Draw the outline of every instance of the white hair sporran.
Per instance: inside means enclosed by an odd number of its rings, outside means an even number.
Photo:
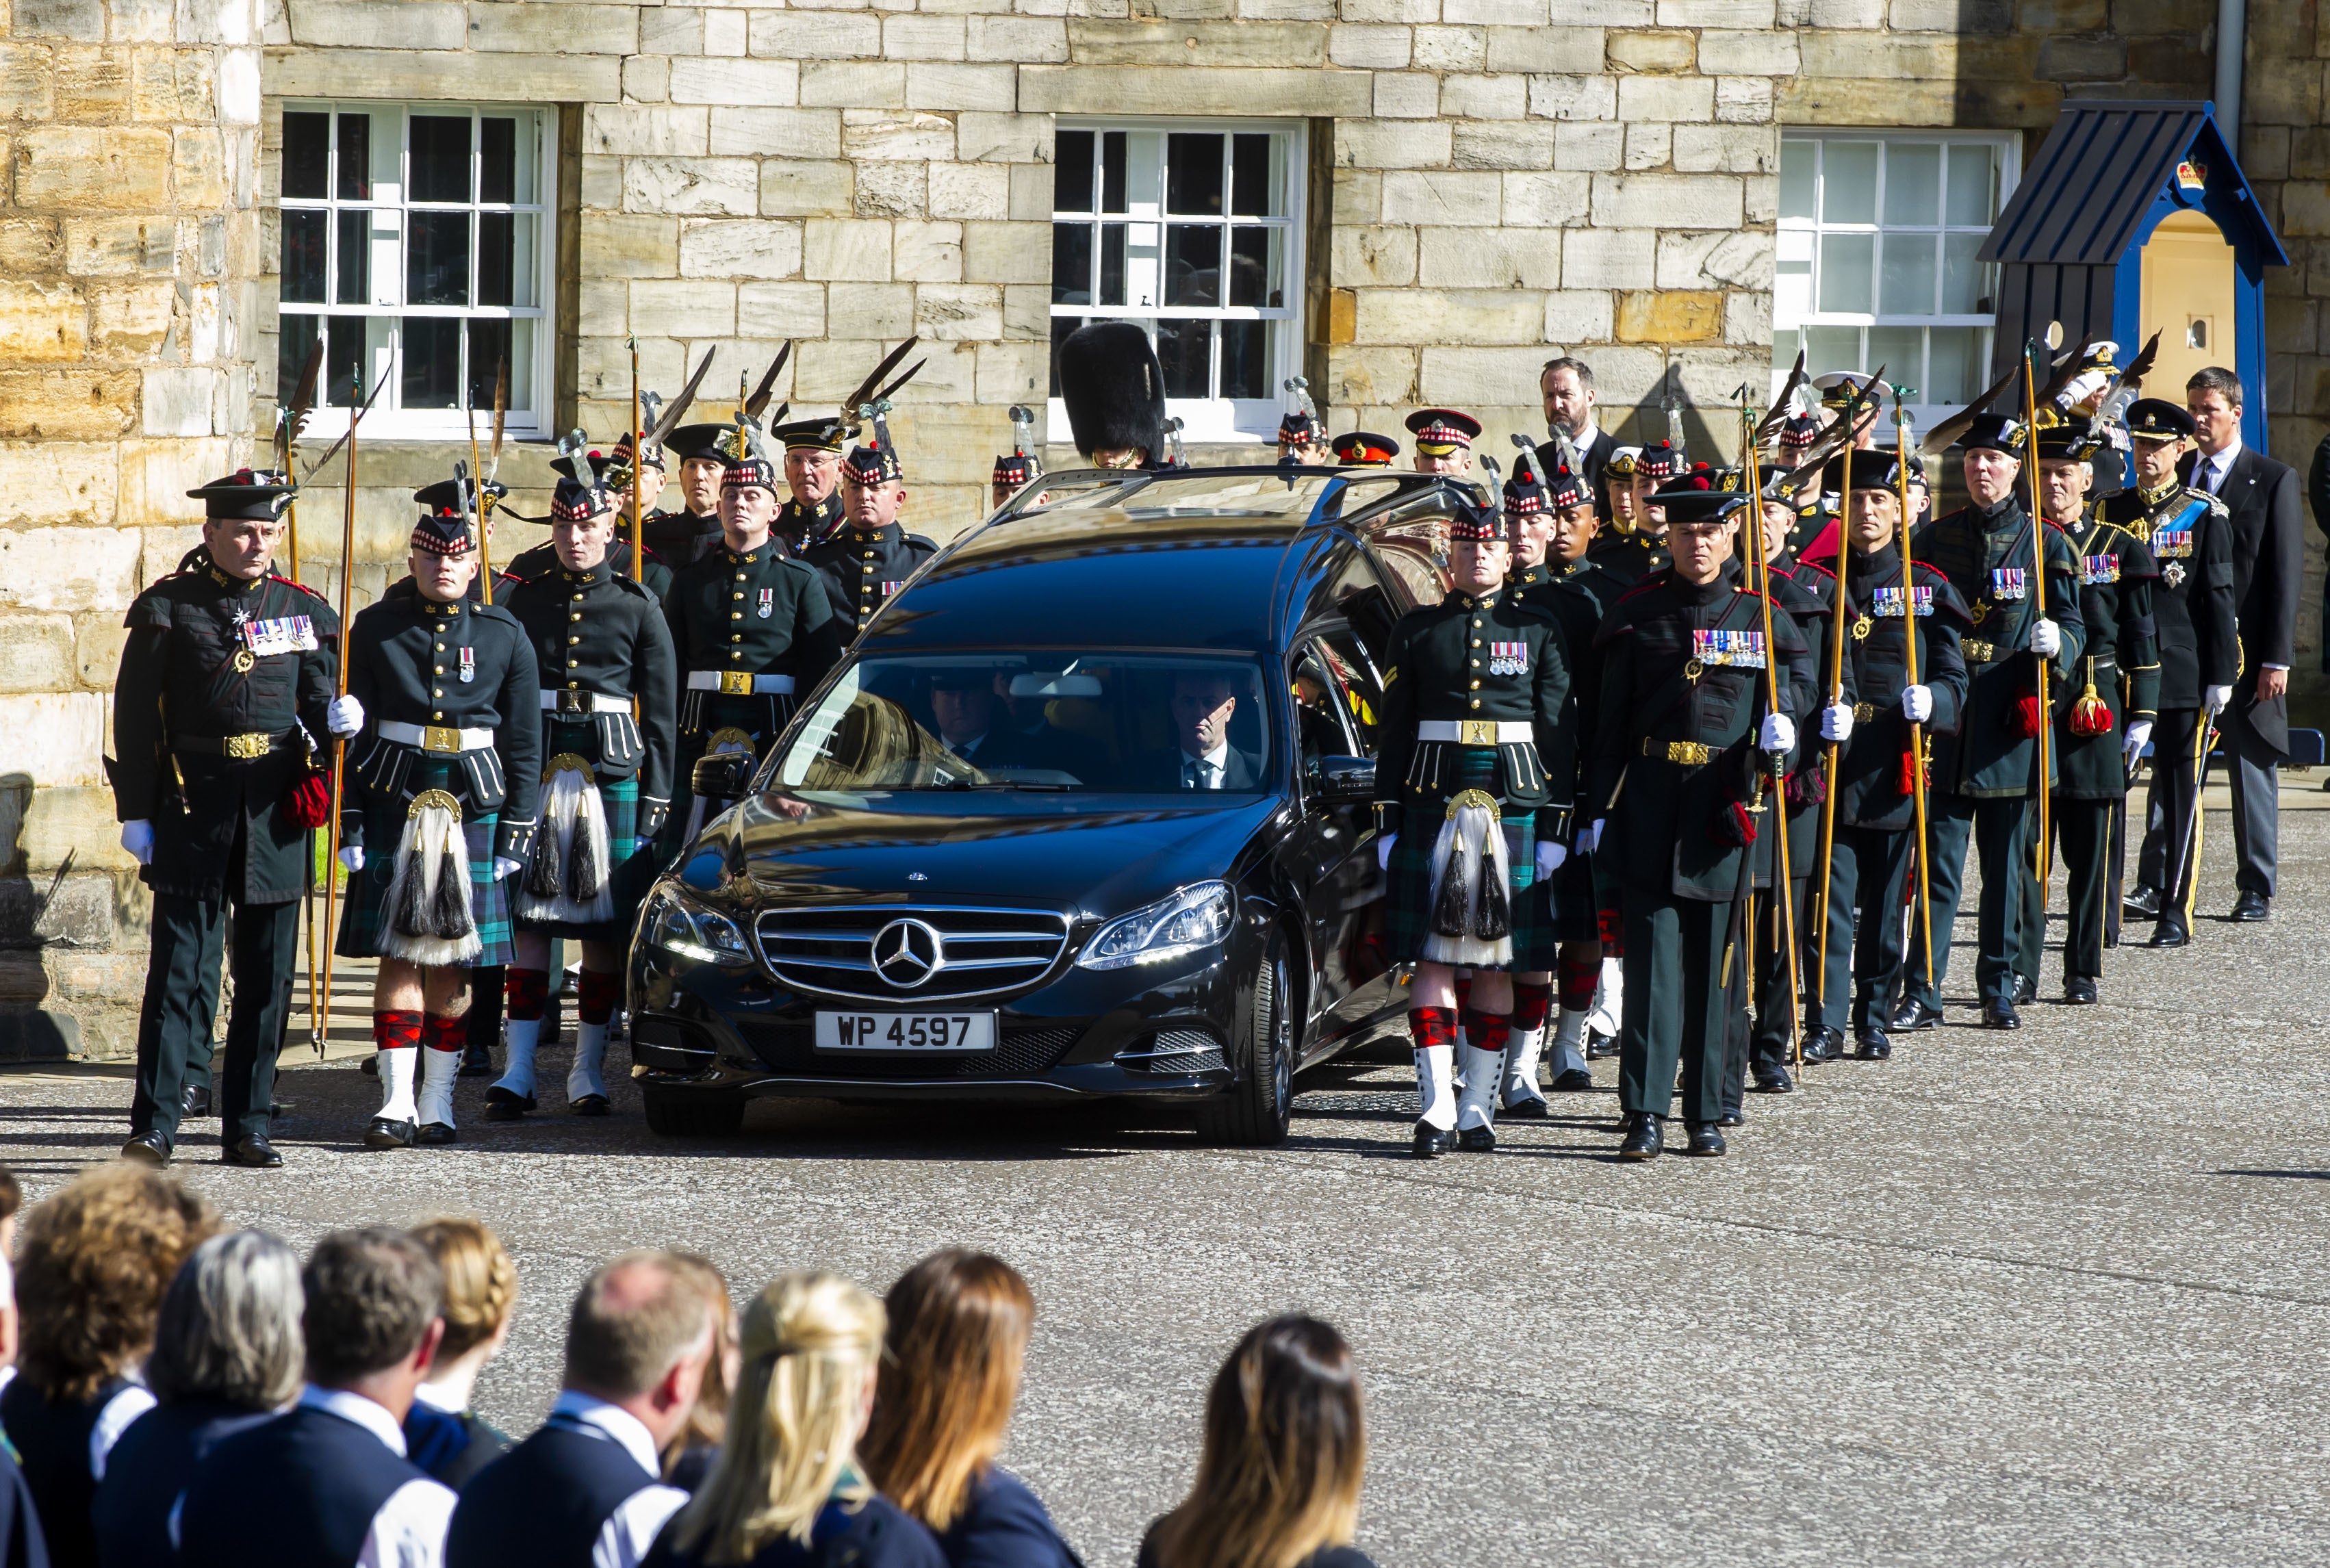
[[[1496,798],[1482,789],[1463,789],[1448,801],[1443,827],[1432,849],[1431,921],[1424,954],[1430,961],[1457,967],[1495,968],[1509,965],[1512,955],[1508,854]]]
[[[572,752],[552,757],[545,770],[540,828],[516,907],[520,918],[565,924],[600,924],[612,919],[608,832],[602,798],[589,762]]]
[[[448,791],[431,789],[418,795],[412,801],[383,910],[382,947],[387,955],[423,967],[467,966],[482,954],[482,944],[472,910],[471,876],[459,801]]]

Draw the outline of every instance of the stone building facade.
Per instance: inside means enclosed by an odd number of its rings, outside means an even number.
[[[708,412],[733,408],[738,375],[797,345],[775,394],[804,411],[834,405],[886,350],[913,333],[927,363],[893,418],[910,471],[910,524],[943,536],[976,519],[1012,403],[1045,408],[1054,324],[1145,279],[1226,308],[1178,327],[1199,456],[1249,455],[1284,374],[1305,374],[1335,428],[1391,429],[1418,403],[1453,403],[1482,414],[1501,458],[1510,432],[1539,432],[1538,367],[1563,349],[1596,365],[1608,424],[1663,432],[1658,400],[1679,401],[1694,445],[1729,447],[1735,391],[1770,373],[1785,137],[1849,129],[1980,131],[2035,146],[2064,96],[2205,97],[2213,67],[2214,0],[839,0],[734,5],[514,0],[7,0],[0,47],[0,1054],[123,1053],[142,969],[142,905],[101,783],[120,610],[192,541],[187,486],[266,449],[279,368],[322,332],[342,383],[402,366],[389,405],[360,435],[352,586],[360,603],[399,571],[412,490],[469,455],[459,404],[481,400],[496,354],[523,361],[526,441],[504,463],[518,512],[544,511],[548,435],[575,426],[608,441],[628,423],[634,347],[644,385],[668,394],[709,349]],[[2308,450],[2330,409],[2317,292],[2329,289],[2330,155],[2316,146],[2325,62],[2300,0],[2252,0],[2246,154],[2299,263],[2276,281],[2276,449]],[[317,475],[300,506],[303,576],[336,590],[345,460]],[[468,184],[430,189],[379,137],[465,117]],[[1217,131],[1227,174],[1192,173],[1172,137]],[[458,232],[471,269],[430,271],[420,237]],[[447,287],[490,319],[394,313]],[[415,343],[455,341],[442,374],[412,373]],[[1081,272],[1056,240],[1130,259]],[[542,536],[506,520],[497,554]],[[1248,137],[1270,194],[1246,194]],[[519,264],[486,265],[488,235]]]

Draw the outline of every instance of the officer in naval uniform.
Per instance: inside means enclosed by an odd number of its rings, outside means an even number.
[[[643,521],[642,534],[648,550],[675,575],[720,544],[722,532],[718,514],[719,487],[728,461],[724,445],[734,428],[715,422],[684,425],[670,432],[664,449],[678,462],[679,509],[655,514]]]
[[[2017,882],[2030,874],[2025,855],[2033,790],[2056,781],[2037,779],[2038,663],[2046,661],[2052,685],[2072,678],[2084,651],[2075,553],[2061,530],[2036,525],[2015,496],[2025,433],[2020,420],[1982,413],[1961,439],[1968,505],[1914,532],[1914,558],[1941,571],[1968,606],[1974,630],[1961,642],[1970,680],[1965,711],[1956,732],[1935,737],[1929,814],[1931,918],[1936,942],[1928,987],[1922,930],[1913,930],[1904,997],[1892,1020],[1895,1033],[1936,1027],[1943,1021],[1940,1001],[1970,839],[1979,854],[1982,877],[1976,976],[1985,1027],[2020,1028],[2016,1002],[2022,902]],[[2046,616],[2039,616],[2032,578],[2043,559]]]
[[[845,527],[828,543],[811,550],[804,559],[822,576],[829,600],[848,638],[862,633],[875,613],[938,551],[935,543],[920,535],[905,534],[895,520],[907,499],[901,462],[885,421],[877,417],[874,441],[853,448],[843,461],[841,492]]]
[[[788,494],[777,511],[772,531],[785,552],[799,559],[835,538],[844,524],[844,505],[839,492],[842,445],[848,432],[843,421],[834,415],[781,425],[771,432],[771,439],[782,444],[782,472]]]
[[[2234,593],[2233,543],[2228,510],[2213,495],[2181,482],[2177,466],[2193,443],[2195,423],[2184,408],[2163,400],[2145,399],[2129,405],[2126,420],[2134,448],[2136,484],[2102,503],[2103,516],[2145,535],[2158,572],[2153,590],[2155,637],[2161,668],[2157,718],[2150,737],[2153,759],[2136,887],[2126,897],[2126,912],[2158,921],[2147,946],[2179,947],[2190,940],[2183,906],[2195,785],[2195,743],[2203,725],[2229,705],[2240,668]]]
[[[281,1164],[268,1138],[276,1060],[289,1014],[300,902],[308,883],[308,834],[327,814],[325,745],[336,669],[338,621],[321,597],[269,570],[289,485],[246,469],[188,493],[204,503],[205,564],[159,581],[132,602],[113,698],[117,758],[109,767],[122,840],[155,895],[127,1157],[156,1166],[167,1162],[176,1138],[190,1059],[207,1064],[223,961],[232,961],[235,997],[218,1086],[224,1158],[265,1168]],[[223,953],[232,911],[232,955]]]

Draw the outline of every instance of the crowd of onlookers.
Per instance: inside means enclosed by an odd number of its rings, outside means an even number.
[[[121,1163],[89,1170],[18,1220],[19,1186],[0,1172],[0,1565],[465,1568],[858,1564],[858,1568],[1061,1568],[1081,1563],[1034,1490],[999,1465],[1037,1309],[1026,1280],[994,1255],[948,1248],[915,1262],[879,1298],[829,1272],[786,1273],[737,1303],[710,1260],[680,1251],[630,1252],[594,1270],[567,1308],[561,1390],[544,1424],[522,1440],[495,1429],[470,1408],[479,1374],[505,1345],[521,1294],[516,1265],[491,1230],[466,1217],[328,1233],[305,1258],[269,1233],[226,1230],[208,1204],[155,1170]],[[1369,1568],[1352,1544],[1366,1445],[1351,1348],[1327,1323],[1287,1315],[1248,1331],[1210,1384],[1195,1479],[1186,1498],[1148,1528],[1137,1568]]]

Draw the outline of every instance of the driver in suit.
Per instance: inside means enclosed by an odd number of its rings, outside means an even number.
[[[1250,791],[1258,787],[1262,770],[1259,758],[1234,748],[1229,744],[1228,725],[1239,704],[1229,675],[1197,672],[1176,675],[1169,705],[1177,743],[1173,749],[1151,755],[1142,770],[1150,788],[1168,791],[1179,789]]]

